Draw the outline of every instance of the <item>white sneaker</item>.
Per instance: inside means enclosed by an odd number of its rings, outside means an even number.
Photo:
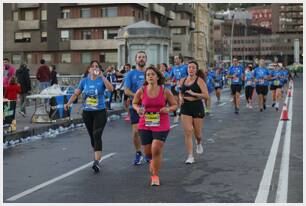
[[[190,154],[185,162],[185,164],[191,164],[195,162],[194,157],[191,155]]]
[[[203,152],[203,147],[201,143],[200,144],[196,144],[196,153],[198,154],[202,154]]]
[[[248,108],[253,109],[253,106],[251,105],[248,106],[250,107]]]
[[[173,121],[174,123],[178,123],[179,119],[179,115],[178,115],[176,116],[175,116]]]

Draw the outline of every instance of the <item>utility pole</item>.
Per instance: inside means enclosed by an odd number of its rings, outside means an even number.
[[[230,60],[232,63],[233,55],[232,57],[232,53],[233,47],[232,49],[233,45],[233,35],[234,29],[235,15],[235,11],[237,10],[235,7],[235,10],[232,16],[232,24],[231,33],[230,48]]]

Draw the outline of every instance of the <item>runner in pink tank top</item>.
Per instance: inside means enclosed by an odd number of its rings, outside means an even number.
[[[159,169],[161,165],[163,148],[164,143],[168,135],[170,129],[170,125],[169,112],[176,110],[177,104],[170,90],[164,89],[163,84],[164,86],[165,79],[161,72],[154,67],[148,67],[145,72],[145,80],[144,87],[140,88],[136,93],[133,100],[133,108],[136,110],[140,117],[138,124],[138,129],[142,144],[144,152],[147,158],[151,159],[150,162],[151,182],[151,186],[156,186],[160,185],[158,174]],[[169,106],[166,106],[168,102]]]

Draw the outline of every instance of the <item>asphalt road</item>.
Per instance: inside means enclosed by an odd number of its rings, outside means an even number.
[[[108,122],[103,135],[103,155],[113,154],[102,161],[102,172],[95,175],[90,167],[85,165],[93,160],[93,155],[86,130],[83,128],[63,134],[51,139],[45,139],[4,150],[3,171],[3,202],[33,203],[57,203],[62,202],[85,203],[146,203],[231,203],[235,202],[254,203],[259,192],[268,159],[271,154],[271,149],[282,111],[276,112],[271,106],[271,96],[269,92],[268,109],[261,113],[256,105],[253,111],[245,107],[245,100],[243,95],[241,109],[239,115],[234,114],[229,92],[224,90],[221,104],[217,105],[213,96],[212,115],[204,119],[203,139],[204,143],[204,154],[195,156],[196,162],[191,165],[184,165],[186,154],[183,135],[183,130],[180,124],[172,128],[164,148],[164,161],[160,171],[161,187],[149,187],[150,178],[147,164],[136,166],[132,165],[134,150],[132,145],[130,124],[121,119]],[[302,81],[300,77],[294,85],[293,100],[291,141],[290,146],[288,188],[287,202],[303,203],[303,133],[302,129],[303,99]],[[276,155],[274,170],[270,171],[272,175],[271,182],[263,182],[268,185],[267,202],[275,202],[279,182],[286,126],[289,122],[284,122],[279,146]],[[46,182],[84,165],[84,168],[66,177],[53,182]],[[42,188],[35,188],[38,184]],[[26,191],[30,194],[22,193]]]

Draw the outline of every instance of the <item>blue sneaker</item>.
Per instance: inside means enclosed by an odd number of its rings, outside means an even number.
[[[135,160],[134,161],[134,165],[140,165],[143,159],[143,157],[141,153],[137,152],[136,153]]]

